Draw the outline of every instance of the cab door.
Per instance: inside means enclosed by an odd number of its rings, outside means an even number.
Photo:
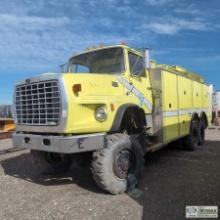
[[[152,92],[148,89],[150,86],[150,80],[149,76],[148,71],[145,70],[142,56],[139,55],[132,52],[128,51],[128,59],[129,73],[130,71],[129,77],[129,81],[133,88],[132,90],[137,99],[138,97],[139,103],[144,110],[145,108],[146,113],[151,113],[152,109]]]

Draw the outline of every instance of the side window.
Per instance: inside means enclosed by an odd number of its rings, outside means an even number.
[[[143,61],[142,57],[141,57],[130,52],[128,54],[129,60],[130,72],[132,75],[136,75],[140,74],[141,70],[142,72],[144,68],[143,67]]]
[[[77,73],[89,73],[90,72],[88,67],[84,66],[85,65],[75,64],[74,67],[74,72]]]

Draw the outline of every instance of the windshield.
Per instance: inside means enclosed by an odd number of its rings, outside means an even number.
[[[121,48],[107,48],[109,49],[104,49],[87,53],[73,57],[70,60],[68,68],[68,72],[79,73],[96,73],[100,74],[104,73],[113,74],[119,74],[125,71],[124,64],[123,49]]]

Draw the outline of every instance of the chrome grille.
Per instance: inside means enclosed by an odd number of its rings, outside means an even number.
[[[61,98],[59,84],[57,80],[49,80],[51,81],[46,81],[21,85],[17,86],[15,94],[15,107],[17,120],[17,124],[34,125],[56,125],[60,122],[61,108]]]

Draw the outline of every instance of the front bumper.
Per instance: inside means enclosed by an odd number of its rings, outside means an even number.
[[[19,133],[15,132],[12,136],[14,147],[31,149],[35,150],[51,152],[62,153],[70,154],[73,153],[85,152],[97,150],[104,148],[106,145],[106,137],[105,133],[85,134],[86,135],[64,136],[53,136],[51,135],[47,136],[43,135],[31,134]]]

